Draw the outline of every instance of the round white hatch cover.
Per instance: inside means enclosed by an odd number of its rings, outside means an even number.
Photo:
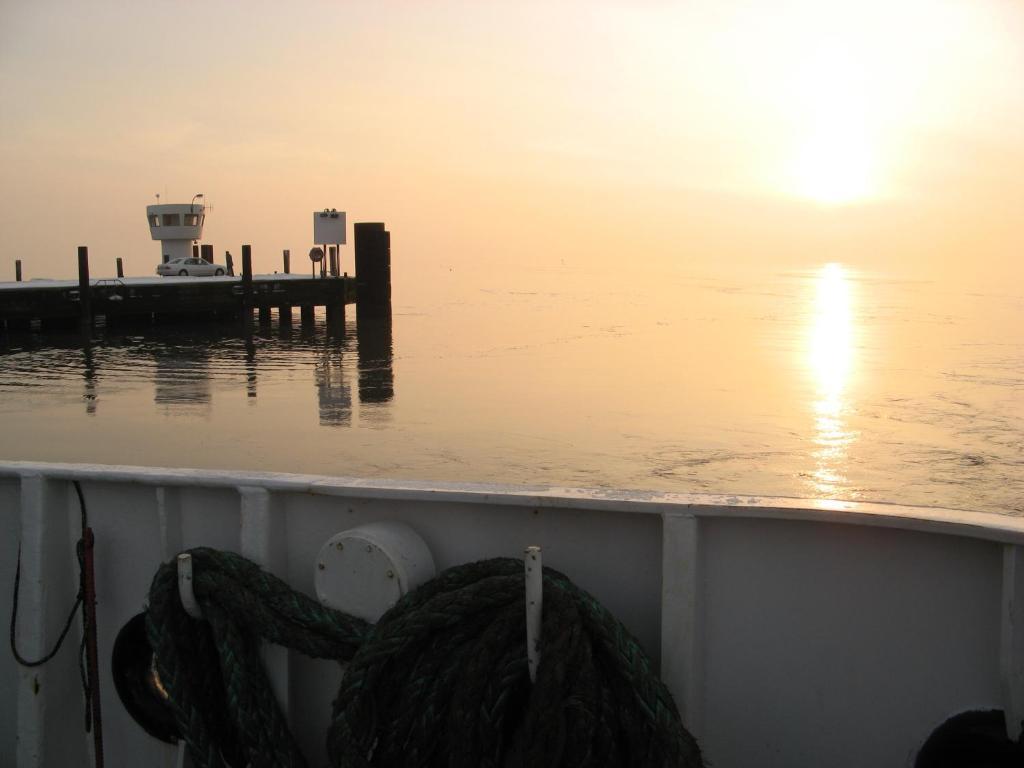
[[[328,606],[374,623],[408,591],[433,578],[437,574],[433,558],[425,542],[409,525],[397,522],[368,523],[342,532],[330,538],[321,548],[315,568],[315,587],[318,599]]]

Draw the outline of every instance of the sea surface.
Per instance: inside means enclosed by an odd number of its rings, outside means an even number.
[[[321,314],[313,327],[269,325],[181,325],[97,330],[87,344],[80,336],[0,332],[0,459],[265,470],[383,478],[512,483],[870,500],[1024,514],[1024,292],[1019,284],[975,291],[954,280],[896,279],[835,262],[796,269],[740,273],[670,270],[626,278],[558,267],[455,277],[442,270],[397,287],[391,320],[363,318],[350,306],[344,333],[329,334]]]

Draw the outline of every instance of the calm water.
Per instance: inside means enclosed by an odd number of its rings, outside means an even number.
[[[232,326],[98,332],[87,347],[75,336],[12,335],[0,338],[0,458],[252,469],[379,477],[762,494],[892,501],[1024,514],[1024,296],[1019,288],[970,293],[952,281],[896,281],[829,263],[809,269],[738,277],[667,272],[629,280],[562,269],[500,275],[461,276],[459,284],[439,270],[425,289],[397,285],[393,321],[358,323],[352,310],[343,336],[330,337],[321,320],[309,330],[253,327],[251,339]]]

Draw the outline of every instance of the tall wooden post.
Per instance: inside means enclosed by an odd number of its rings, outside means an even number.
[[[22,279],[22,264],[21,260],[15,260],[15,271],[16,281],[21,283]]]
[[[290,274],[290,250],[286,249],[283,252],[283,270],[285,274]]]
[[[124,277],[122,257],[116,257],[116,269],[118,278],[122,278]]]
[[[329,256],[329,263],[330,275],[336,278],[339,274],[338,251],[337,246],[328,246]]]
[[[391,310],[391,285],[390,234],[383,223],[356,223],[354,227],[355,275],[358,309],[360,313],[369,312],[373,314],[388,315]]]
[[[80,311],[80,322],[83,329],[92,327],[91,291],[89,276],[88,249],[86,246],[78,246],[79,291]]]
[[[242,245],[242,277],[243,299],[243,320],[248,324],[252,320],[253,296],[251,245]]]

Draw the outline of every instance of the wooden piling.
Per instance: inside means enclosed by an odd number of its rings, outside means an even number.
[[[80,324],[84,328],[91,328],[92,320],[91,292],[89,275],[88,248],[84,246],[78,246],[79,294]]]
[[[302,305],[300,309],[301,324],[306,326],[313,325],[315,318],[315,307],[312,305]]]
[[[252,310],[254,302],[253,293],[251,249],[251,245],[242,245],[242,271],[243,309],[243,318],[246,322],[251,321]]]
[[[15,260],[15,271],[16,281],[21,283],[22,279],[22,264],[21,260]]]
[[[283,252],[283,272],[286,274],[290,274],[290,250],[286,249]]]
[[[116,257],[116,269],[118,278],[124,278],[123,263],[122,257]]]
[[[339,273],[338,250],[336,246],[329,246],[328,249],[329,252],[330,272],[331,277],[338,277]]]
[[[354,230],[355,274],[359,311],[375,314],[390,314],[391,297],[390,234],[383,223],[355,223]]]
[[[292,323],[292,307],[289,305],[282,305],[278,307],[279,324],[282,326],[290,326]]]
[[[271,322],[271,307],[261,305],[258,309],[258,318],[260,325],[269,326]]]
[[[335,333],[343,330],[345,322],[345,305],[342,297],[337,298],[339,299],[329,302],[326,306],[326,321],[329,331]]]

